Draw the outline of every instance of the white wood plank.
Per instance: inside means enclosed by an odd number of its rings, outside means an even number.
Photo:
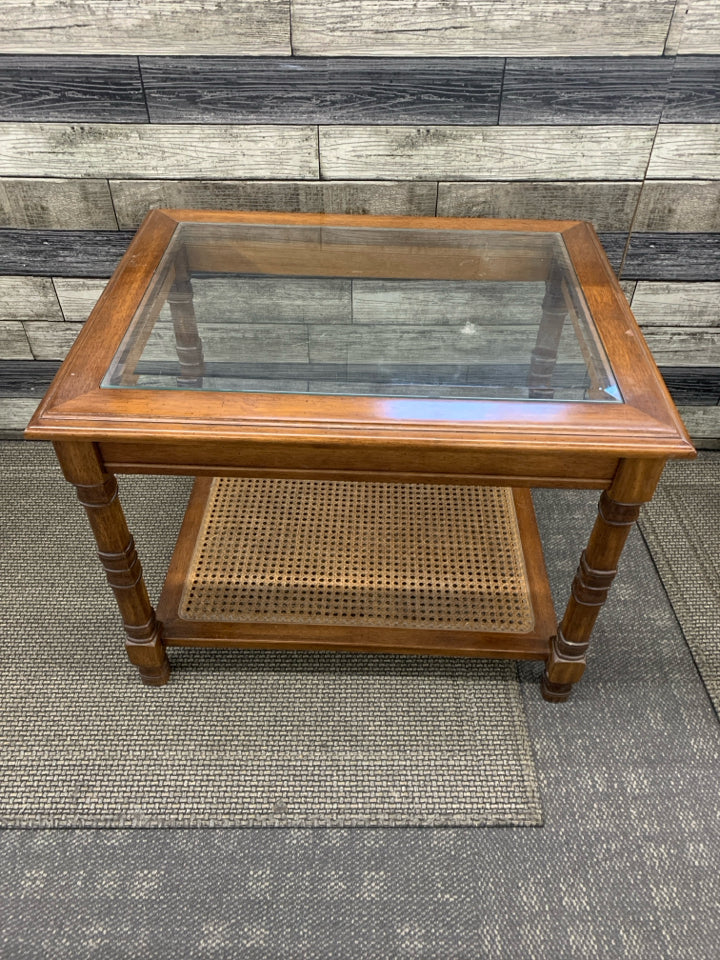
[[[677,282],[672,283],[649,281],[639,281],[632,302],[633,313],[640,324],[646,329],[653,327],[693,328],[716,329],[720,340],[720,282],[688,283]]]
[[[25,331],[34,357],[38,360],[63,360],[83,326],[79,323],[49,323],[41,321],[25,323]]]
[[[3,319],[0,323],[0,359],[34,359],[22,322]],[[59,324],[49,324],[49,326],[63,326]]]
[[[643,185],[633,228],[637,232],[686,232],[709,233],[720,232],[720,181],[696,180],[648,180]]]
[[[647,176],[651,179],[678,179],[687,180],[692,178],[709,180],[720,179],[720,124],[660,124],[652,151]]]
[[[84,322],[88,317],[92,309],[106,286],[107,280],[68,278],[53,278],[52,282],[54,286],[64,319],[71,322]]]
[[[95,177],[151,177],[155,178],[204,177],[212,179],[256,177],[310,179],[318,177],[316,130],[308,126],[236,125],[181,125],[22,123],[0,124],[0,176]]]
[[[634,180],[643,176],[655,130],[655,126],[600,126],[525,127],[367,127],[341,126],[320,128],[320,163],[322,178],[394,179],[495,180],[585,180],[589,179]]]
[[[107,180],[98,179],[68,180],[35,178],[0,178],[0,226],[23,229],[62,229],[89,230],[118,229]]]
[[[51,280],[43,277],[7,276],[0,276],[0,320],[30,320],[63,321],[63,316]]]
[[[634,293],[637,285],[637,281],[630,281],[624,280],[620,282],[620,286],[629,304],[631,304],[633,299]]]
[[[435,216],[437,185],[433,182],[280,181],[136,180],[111,180],[110,185],[120,229],[137,228],[149,209],[156,207],[231,210],[279,210],[293,212],[311,212]]]
[[[684,8],[680,35],[677,45],[677,52],[681,54],[720,54],[720,6],[717,0],[687,0],[678,4],[678,8]]]
[[[38,405],[38,398],[12,398],[0,398],[0,437],[20,438],[22,433]]]
[[[624,231],[629,229],[640,191],[641,182],[524,182],[515,180],[509,182],[439,183],[437,216],[557,219],[575,219],[591,221],[599,231]]]
[[[179,0],[32,0],[3,0],[0,22],[0,52],[16,53],[147,54],[172,55],[187,54],[228,55],[291,54],[288,0],[243,0],[239,2],[219,2],[215,0],[194,0],[190,3]]]
[[[293,51],[296,55],[401,56],[548,56],[661,55],[674,7],[674,0],[614,0],[600,3],[587,0],[475,0],[392,0],[292,0]]]

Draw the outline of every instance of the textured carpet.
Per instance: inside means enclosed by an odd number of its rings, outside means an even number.
[[[712,702],[720,716],[720,453],[705,453],[692,463],[668,463],[653,501],[644,509],[640,519],[640,526]]]
[[[86,518],[47,445],[2,443],[2,565],[0,580],[2,619],[2,720],[0,724],[0,824],[8,826],[493,825],[541,823],[539,794],[515,663],[485,660],[291,652],[172,649],[173,676],[166,688],[145,689],[125,657],[117,611],[97,561]],[[121,492],[152,592],[157,594],[190,486],[183,478],[121,478]]]

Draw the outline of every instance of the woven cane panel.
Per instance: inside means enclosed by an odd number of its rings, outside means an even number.
[[[513,499],[510,489],[324,481],[221,478],[213,482],[180,606],[181,618],[198,621],[311,623],[466,630],[500,633],[528,633],[535,623]]]

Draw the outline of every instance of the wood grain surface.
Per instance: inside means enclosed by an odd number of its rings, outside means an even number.
[[[101,179],[42,179],[30,177],[0,178],[0,227],[39,229],[112,230],[118,227],[107,180]]]
[[[25,330],[32,354],[38,360],[63,360],[82,328],[82,324],[65,322],[60,324],[39,321],[25,324]]]
[[[106,285],[106,281],[80,278],[61,278],[55,277],[52,282],[65,320],[72,322],[84,322],[87,318]]]
[[[148,118],[137,59],[133,57],[51,56],[0,56],[0,121],[106,121],[110,118],[115,122],[147,122]]]
[[[436,207],[437,186],[434,182],[410,181],[388,182],[336,181],[303,181],[153,180],[110,180],[110,189],[120,229],[137,228],[150,208],[172,208],[226,210],[280,210],[292,212],[313,212],[434,216]]]
[[[686,0],[686,2],[678,5],[683,15],[682,30],[679,40],[678,50],[679,54],[720,54],[720,11],[716,0]]]
[[[633,233],[622,271],[622,278],[675,281],[709,281],[720,280],[720,234],[697,234],[693,233],[673,234],[651,233]]]
[[[649,179],[720,179],[720,124],[661,123],[658,128],[647,173]]]
[[[645,327],[654,326],[692,328],[713,328],[720,331],[720,282],[697,283],[638,281],[632,305],[633,311],[639,323]]]
[[[23,397],[35,397],[37,404],[50,384],[60,365],[59,361],[37,361],[13,360],[11,361],[0,361],[0,398]]]
[[[620,231],[629,229],[642,184],[638,181],[613,182],[573,181],[560,182],[516,181],[499,182],[463,182],[439,183],[437,215],[457,217],[529,217],[542,219],[558,217],[591,221],[598,231]]]
[[[630,124],[657,123],[660,118],[673,65],[673,58],[643,57],[616,58],[582,57],[561,58],[522,58],[508,59],[504,75],[500,119],[500,124],[603,124],[607,123]]]
[[[49,278],[14,276],[0,276],[0,320],[46,320],[63,321],[63,315],[52,282]]]
[[[141,68],[151,122],[250,123],[443,123],[497,123],[504,60],[497,58],[416,58],[404,60],[389,58],[328,58],[141,58]]]
[[[110,277],[126,249],[133,234],[119,231],[79,231],[57,230],[47,231],[2,229],[0,233],[0,275],[90,277]]]
[[[663,122],[695,123],[720,121],[720,56],[678,56],[674,62],[672,78],[662,116]]]
[[[191,4],[170,0],[36,0],[31,5],[24,0],[4,0],[0,31],[0,52],[70,54],[174,54],[289,55],[291,51],[288,0],[243,0],[239,3],[222,0],[195,0]]]
[[[396,0],[391,4],[377,0],[291,0],[294,54],[302,56],[324,54],[331,49],[337,56],[395,56],[480,55],[484,56],[661,55],[674,8],[674,0],[618,0],[601,4],[579,0],[506,0],[502,4],[489,0],[466,2],[439,0]]]
[[[643,185],[639,203],[633,226],[636,232],[697,232],[709,233],[720,232],[720,181],[684,180],[647,180]]]
[[[640,179],[644,173],[655,129],[651,126],[477,127],[337,127],[320,127],[320,164],[322,178],[395,179],[495,180],[576,180],[599,179],[617,180]]]
[[[17,320],[0,320],[0,359],[33,359],[33,354],[30,348],[23,323]]]
[[[237,177],[316,178],[318,174],[316,130],[312,127],[257,125],[248,126],[97,124],[6,123],[1,129],[0,148],[0,176],[84,177],[144,177],[159,178],[204,177],[212,179]]]

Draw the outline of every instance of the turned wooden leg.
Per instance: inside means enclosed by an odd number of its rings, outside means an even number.
[[[169,679],[170,667],[162,640],[160,625],[151,606],[133,539],[129,531],[119,498],[116,478],[105,471],[94,444],[77,442],[57,442],[54,446],[66,479],[76,487],[78,497],[86,511],[97,543],[99,557],[116,598],[126,633],[126,647],[130,661],[137,666],[143,683],[151,685],[162,685]]]
[[[179,366],[178,387],[190,389],[202,389],[205,370],[203,347],[198,331],[194,307],[192,286],[184,257],[177,256],[176,260],[174,281],[167,298],[172,316]]]
[[[571,595],[557,635],[553,640],[541,687],[542,696],[553,703],[568,700],[573,684],[579,680],[585,669],[587,651],[593,627],[616,574],[618,562],[629,533],[639,514],[641,504],[651,499],[665,461],[633,461],[623,460],[610,488],[601,494],[597,517],[587,546],[581,555],[580,564],[572,585]]]
[[[567,314],[567,308],[564,297],[559,273],[553,273],[546,283],[546,291],[542,306],[542,314],[535,346],[532,350],[528,380],[528,394],[530,399],[553,399],[554,390],[551,384],[563,328]]]

